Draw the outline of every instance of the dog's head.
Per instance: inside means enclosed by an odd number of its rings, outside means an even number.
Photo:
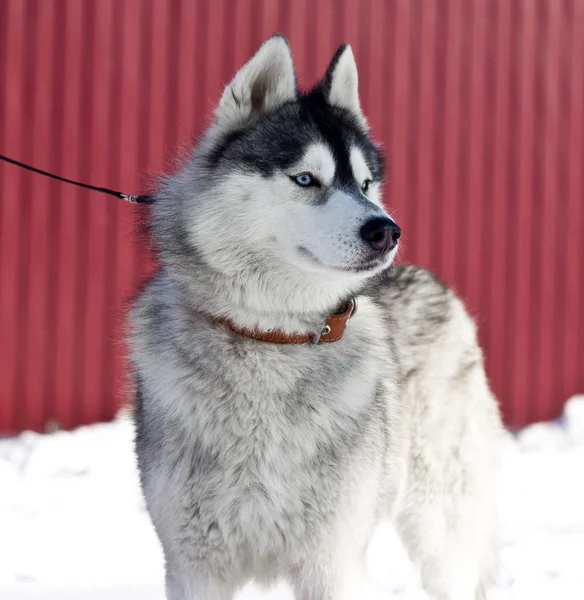
[[[278,35],[267,40],[227,86],[215,111],[213,121],[194,159],[180,175],[170,181],[161,195],[167,206],[178,199],[183,201],[179,212],[158,207],[158,229],[164,234],[173,233],[166,220],[170,212],[181,221],[182,241],[191,247],[207,266],[224,275],[241,281],[262,279],[260,286],[278,285],[305,286],[308,294],[312,283],[334,290],[333,296],[346,294],[389,265],[396,254],[400,229],[384,211],[379,197],[383,174],[383,162],[379,150],[369,137],[367,124],[359,103],[357,67],[351,48],[345,44],[338,49],[320,83],[308,93],[298,93],[292,55],[286,39]],[[162,236],[161,245],[173,245]],[[296,288],[287,293],[299,294]]]

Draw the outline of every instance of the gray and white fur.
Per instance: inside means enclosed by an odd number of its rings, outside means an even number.
[[[289,580],[299,600],[346,600],[372,597],[363,569],[363,555],[374,530],[381,519],[391,519],[419,570],[428,593],[438,600],[482,600],[496,572],[494,489],[502,428],[495,400],[489,389],[474,325],[457,296],[426,270],[409,266],[391,266],[398,248],[396,228],[379,199],[384,168],[378,147],[371,141],[359,101],[357,68],[350,46],[340,47],[322,81],[309,93],[298,92],[291,53],[285,38],[276,35],[265,42],[228,85],[203,140],[181,172],[162,183],[153,208],[152,229],[161,266],[137,299],[131,315],[130,343],[135,385],[136,446],[144,495],[166,559],[166,588],[168,600],[228,600],[250,579],[269,584],[281,578]],[[354,296],[359,307],[339,342],[322,344],[280,344],[261,342],[235,333],[216,319],[229,318],[240,327],[318,333],[327,317]],[[366,237],[363,228],[373,222],[389,228],[391,240],[379,233]]]

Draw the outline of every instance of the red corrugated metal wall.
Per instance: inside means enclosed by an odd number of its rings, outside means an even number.
[[[478,319],[488,359],[488,371],[510,425],[556,416],[568,395],[584,391],[584,157],[584,0],[312,0],[98,0],[1,0],[0,5],[0,152],[63,175],[131,192],[141,190],[204,125],[224,83],[266,37],[279,30],[289,36],[302,82],[309,84],[319,77],[340,41],[352,43],[360,69],[362,101],[377,139],[383,140],[390,163],[386,198],[404,232],[407,259],[431,267],[461,292]],[[0,430],[43,429],[54,420],[63,427],[110,418],[125,397],[122,327],[125,303],[148,268],[149,259],[133,238],[136,209],[115,199],[54,182],[0,163]]]

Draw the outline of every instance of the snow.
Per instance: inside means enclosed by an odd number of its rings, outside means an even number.
[[[27,432],[15,438],[0,440],[0,598],[6,600],[51,599],[58,600],[163,600],[163,558],[139,490],[132,448],[132,430],[129,420],[122,415],[115,422],[46,435]],[[502,519],[502,549],[503,571],[499,586],[492,596],[493,600],[537,600],[542,599],[582,600],[584,596],[584,395],[569,400],[562,418],[558,422],[537,424],[506,438],[499,499]],[[381,526],[370,547],[368,564],[372,584],[385,598],[424,600],[416,574],[389,525]],[[283,584],[276,589],[262,592],[251,586],[242,591],[237,600],[292,600],[290,590]]]

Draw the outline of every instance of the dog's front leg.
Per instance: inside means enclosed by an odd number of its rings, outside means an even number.
[[[363,577],[357,572],[340,574],[337,570],[318,569],[313,566],[309,569],[305,569],[295,577],[294,584],[295,596],[296,600],[349,600],[352,598],[362,598]]]
[[[166,578],[166,600],[232,600],[235,592],[235,586],[208,575],[198,575],[194,572],[167,567]]]
[[[313,557],[305,562],[303,566],[294,573],[292,579],[296,600],[381,600],[382,596],[377,592],[373,590],[367,580],[362,559],[362,553],[352,553],[325,559],[321,557]]]

